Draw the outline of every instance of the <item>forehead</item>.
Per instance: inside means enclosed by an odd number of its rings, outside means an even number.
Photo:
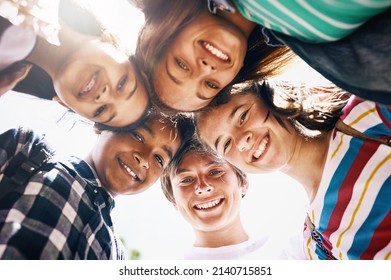
[[[185,154],[180,164],[179,163],[179,167],[182,165],[188,165],[201,166],[205,166],[205,162],[212,162],[217,161],[217,157],[210,153],[193,151],[191,151]]]
[[[183,158],[181,162],[178,166],[177,171],[180,171],[189,170],[193,167],[194,168],[207,168],[209,167],[218,165],[219,166],[229,166],[228,163],[219,157],[211,153],[203,152],[199,152],[195,151],[197,152],[188,152]]]

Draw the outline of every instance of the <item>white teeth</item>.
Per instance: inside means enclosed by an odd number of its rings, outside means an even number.
[[[87,92],[91,90],[95,84],[96,82],[97,74],[95,73],[92,78],[87,85],[81,92],[82,94]]]
[[[217,57],[223,60],[228,61],[229,59],[228,55],[227,55],[220,50],[209,44],[205,42],[203,42],[203,46],[210,52]]]
[[[119,160],[119,162],[121,165],[134,179],[139,180],[139,179],[135,172],[130,169],[122,160]]]
[[[195,205],[195,209],[196,208],[200,210],[208,209],[214,207],[219,204],[222,200],[221,198],[219,199],[218,199],[205,203]]]
[[[254,152],[253,157],[257,159],[262,155],[266,148],[269,141],[269,137],[265,137],[261,142],[257,150]]]

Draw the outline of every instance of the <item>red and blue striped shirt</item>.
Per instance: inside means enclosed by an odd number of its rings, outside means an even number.
[[[321,181],[316,197],[309,206],[308,215],[315,227],[315,231],[307,224],[305,231],[305,252],[309,259],[391,259],[391,147],[374,141],[364,140],[347,135],[335,129],[330,140],[327,158]],[[348,103],[341,118],[345,123],[367,135],[375,137],[391,137],[391,114],[384,105],[381,105],[354,97]]]

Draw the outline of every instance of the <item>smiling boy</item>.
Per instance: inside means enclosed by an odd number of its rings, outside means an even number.
[[[120,194],[136,194],[149,188],[157,179],[178,149],[182,140],[182,128],[179,122],[177,127],[169,119],[163,119],[158,115],[153,115],[145,124],[134,130],[128,131],[101,131],[91,152],[84,160],[74,157],[67,159],[58,158],[42,137],[27,129],[12,129],[0,135],[0,259],[124,259],[125,255],[120,241],[115,235],[110,214],[114,206],[114,198]]]

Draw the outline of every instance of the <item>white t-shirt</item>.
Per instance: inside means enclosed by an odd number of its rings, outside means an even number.
[[[192,247],[185,250],[184,259],[189,260],[231,260],[235,259],[252,260],[266,259],[271,260],[278,260],[297,259],[301,260],[305,259],[301,238],[293,238],[289,240],[279,238],[277,234],[276,236],[262,237],[253,239],[251,238],[243,243],[215,248],[201,247]]]

